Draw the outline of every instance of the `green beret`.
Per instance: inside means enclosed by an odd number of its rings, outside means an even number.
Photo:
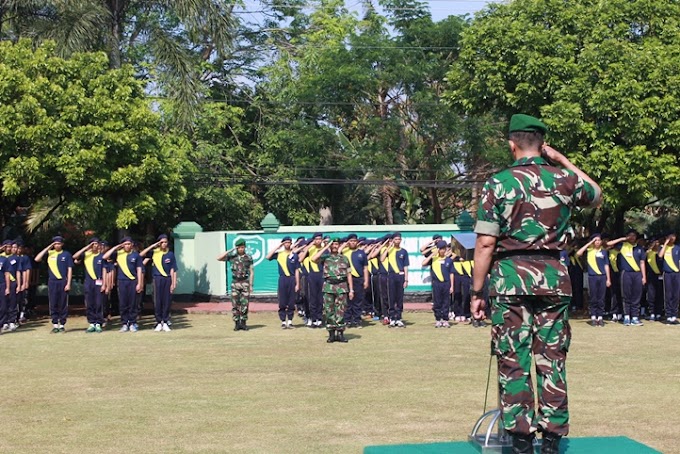
[[[539,132],[544,135],[547,131],[547,126],[536,118],[528,115],[522,114],[516,114],[511,117],[509,129],[509,133],[518,132]]]
[[[235,243],[236,248],[237,247],[244,246],[246,245],[246,243],[244,239],[238,239]]]
[[[340,238],[339,237],[335,237],[331,239],[331,243],[336,242],[340,243],[338,242],[340,242]]]

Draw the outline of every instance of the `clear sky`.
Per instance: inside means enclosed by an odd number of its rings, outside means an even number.
[[[438,21],[443,19],[451,15],[463,15],[468,14],[472,16],[476,12],[484,8],[491,0],[422,0],[429,5],[433,20]],[[235,8],[235,13],[239,15],[242,19],[248,22],[259,22],[262,18],[263,5],[257,0],[244,0],[244,5]],[[363,0],[345,0],[345,4],[349,10],[361,11]],[[310,9],[315,6],[319,4],[313,0],[309,0]],[[373,3],[377,5],[377,1]]]

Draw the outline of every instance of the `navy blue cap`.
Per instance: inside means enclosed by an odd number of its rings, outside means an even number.
[[[360,243],[365,243],[367,240],[367,238],[365,237],[359,237],[358,240]]]
[[[2,246],[11,245],[12,243],[12,241],[10,240],[5,240],[2,242]]]
[[[166,234],[162,234],[157,237],[157,241],[159,241],[163,239],[168,239],[168,236]]]
[[[441,234],[435,234],[432,236],[432,240],[442,239],[443,238]]]
[[[349,238],[347,237],[341,237],[339,238],[337,237],[333,238],[339,240],[340,243],[344,243],[348,241]]]
[[[23,241],[20,239],[16,239],[13,244],[15,244],[20,247],[24,245]]]
[[[317,232],[313,234],[312,239],[319,237],[323,238],[323,234],[321,232]]]
[[[592,240],[598,237],[602,239],[602,234],[598,233],[595,233],[591,235],[589,239],[589,240],[593,241]]]
[[[289,236],[284,236],[281,241],[281,242],[290,241],[292,242],[292,238]]]
[[[103,241],[100,241],[100,244],[103,246],[109,246],[109,242],[105,240],[101,240]]]
[[[439,249],[446,248],[447,246],[447,245],[446,241],[441,240],[437,242],[436,247]]]
[[[131,237],[129,236],[125,236],[124,238],[123,236],[121,243],[130,242],[132,243],[133,241]]]
[[[63,243],[63,237],[61,236],[56,236],[52,238],[52,242],[58,242]]]
[[[101,241],[98,238],[94,237],[90,239],[88,243],[89,244],[95,243],[99,243]]]
[[[346,239],[347,241],[351,239],[358,239],[358,236],[354,233],[350,233],[352,234],[347,235]]]
[[[296,239],[296,242],[305,242],[306,240],[304,236],[301,236]]]
[[[626,236],[632,233],[633,233],[637,236],[635,237],[639,237],[639,233],[634,229],[630,229],[626,232]]]
[[[398,237],[401,238],[401,233],[399,232],[394,232],[391,236],[392,240],[393,239]]]

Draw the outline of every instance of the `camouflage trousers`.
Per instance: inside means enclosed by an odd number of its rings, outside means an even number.
[[[348,298],[348,293],[344,292],[340,293],[323,293],[323,307],[327,330],[344,330],[345,326],[344,315],[347,306]]]
[[[250,291],[250,285],[248,281],[233,281],[231,290],[232,310],[233,321],[247,321],[248,317],[248,311]]]
[[[566,370],[566,359],[571,337],[571,330],[568,319],[568,310],[571,297],[549,296],[492,296],[492,353],[498,357],[498,375],[503,425],[510,432],[528,434],[537,430],[565,435],[569,432],[569,421]],[[538,393],[538,415],[535,410],[535,399],[531,375],[532,357],[535,362]]]

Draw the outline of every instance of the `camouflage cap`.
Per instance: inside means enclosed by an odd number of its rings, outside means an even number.
[[[511,117],[509,128],[509,133],[518,132],[538,132],[544,135],[547,131],[547,126],[542,122],[536,118],[525,114],[516,114]]]

